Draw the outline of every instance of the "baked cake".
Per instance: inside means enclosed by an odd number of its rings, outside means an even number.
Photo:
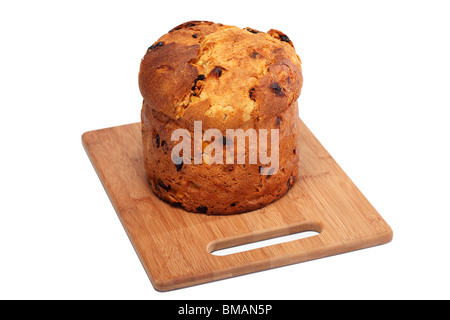
[[[303,82],[301,61],[294,48],[292,41],[284,33],[272,29],[266,33],[250,28],[242,28],[204,21],[190,21],[175,27],[149,47],[140,65],[139,86],[144,101],[141,114],[144,163],[152,190],[161,199],[192,212],[211,214],[233,214],[258,209],[284,196],[294,185],[298,170],[298,100]],[[227,129],[254,129],[260,138],[261,129],[267,129],[268,134],[267,151],[271,155],[271,129],[278,129],[279,146],[277,167],[270,166],[258,159],[256,163],[250,163],[249,137],[245,146],[246,163],[237,161],[237,141],[227,135]],[[189,155],[183,150],[175,160],[172,150],[181,140],[181,136],[174,140],[172,136],[176,129],[183,129],[189,134],[184,139],[191,139],[192,150],[200,150],[194,144],[195,123],[201,123],[202,133],[211,128],[219,130],[222,136],[220,140],[224,149],[224,163],[210,163],[206,149],[218,137],[201,143],[200,162],[194,160],[195,152]],[[225,158],[234,149],[234,163],[227,162]]]

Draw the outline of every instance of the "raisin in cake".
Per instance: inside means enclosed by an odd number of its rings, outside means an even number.
[[[152,190],[160,198],[190,211],[211,214],[232,214],[258,209],[284,196],[292,187],[297,177],[298,165],[298,107],[297,103],[303,82],[300,60],[290,39],[282,32],[272,29],[266,33],[249,28],[241,28],[204,21],[191,21],[174,28],[150,46],[141,62],[139,76],[139,87],[144,100],[141,114],[144,163]],[[279,129],[279,164],[276,174],[260,174],[268,164],[256,163],[210,163],[204,157],[201,163],[174,162],[171,152],[178,141],[172,141],[172,133],[177,129],[185,129],[194,136],[194,121],[201,121],[203,132],[210,128],[217,128],[223,135],[223,149],[237,142],[226,139],[226,129],[269,129]],[[206,140],[202,145],[202,150],[209,144]],[[247,145],[245,151],[249,152]]]

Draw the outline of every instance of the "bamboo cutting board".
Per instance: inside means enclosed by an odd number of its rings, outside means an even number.
[[[392,239],[392,230],[304,124],[300,120],[299,165],[299,177],[293,188],[281,199],[262,209],[242,214],[223,216],[190,213],[161,201],[151,192],[143,165],[140,123],[132,124],[83,133],[82,141],[88,155],[155,289],[165,291],[262,270],[324,257],[386,243]],[[215,250],[270,238],[296,233],[304,231],[317,231],[318,235],[306,238],[222,256],[210,254]]]

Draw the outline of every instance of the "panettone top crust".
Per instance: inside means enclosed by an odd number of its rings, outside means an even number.
[[[141,62],[139,76],[139,87],[144,100],[151,108],[172,118],[186,121],[187,127],[191,127],[193,121],[202,120],[203,127],[216,128],[222,130],[242,127],[245,122],[277,116],[298,99],[303,82],[300,58],[297,54],[291,41],[286,35],[279,31],[271,29],[266,33],[249,28],[241,28],[204,21],[190,21],[176,27],[158,39],[148,50]]]

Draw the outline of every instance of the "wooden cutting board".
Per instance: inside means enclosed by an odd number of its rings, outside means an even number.
[[[304,124],[300,120],[299,167],[299,176],[296,183],[286,196],[265,208],[242,214],[223,216],[190,213],[159,200],[150,189],[143,165],[140,123],[132,124],[83,133],[82,140],[85,149],[155,289],[165,291],[262,270],[324,257],[386,243],[392,239],[393,231]],[[222,256],[211,254],[212,251],[255,241],[296,233],[304,231],[315,231],[320,233],[315,236]]]

